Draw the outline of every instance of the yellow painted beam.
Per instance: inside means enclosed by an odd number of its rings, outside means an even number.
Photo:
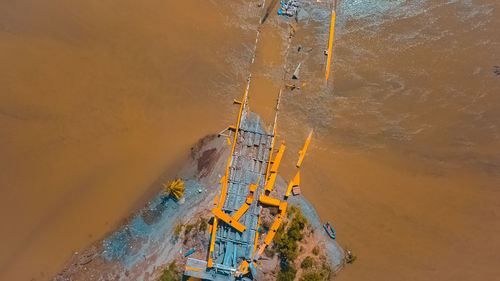
[[[246,201],[245,204],[250,205],[252,203],[253,199],[253,195],[247,195]]]
[[[296,165],[297,168],[300,168],[300,166],[305,156],[306,152],[311,140],[313,131],[311,131],[308,137],[302,150],[299,151],[299,157],[298,161]]]
[[[248,204],[244,203],[233,216],[233,220],[238,221],[247,210],[248,210],[249,206]]]
[[[287,206],[287,203],[288,202],[284,201],[279,203],[279,209],[280,211],[273,223],[264,241],[264,243],[267,247],[272,241],[278,229],[281,224],[285,214]],[[259,249],[259,254],[262,254],[261,249]],[[262,251],[264,250],[263,248]]]
[[[258,256],[262,255],[262,254],[265,249],[267,245],[265,244],[261,244],[259,248],[259,251],[257,252]]]
[[[280,162],[281,160],[286,147],[285,145],[281,144],[280,148],[279,149],[273,162],[273,164],[271,168],[271,173],[276,173],[280,164]]]
[[[227,187],[228,183],[227,180],[223,180],[225,181],[222,184],[222,188],[221,193],[219,198],[218,207],[222,207],[223,203],[224,204],[227,193]],[[227,179],[228,177],[227,173],[226,176],[223,178]]]
[[[243,97],[243,101],[240,106],[236,127],[234,127],[235,131],[235,135],[234,135],[232,147],[229,158],[227,162],[226,169],[223,186],[220,197],[218,206],[221,207],[221,204],[224,204],[225,199],[227,190],[227,186],[229,177],[229,171],[230,165],[235,148],[237,138],[240,124],[241,122],[241,117],[243,110],[244,106],[244,102],[248,93],[246,89]],[[230,128],[232,128],[231,125]]]
[[[219,208],[214,208],[212,211],[212,212],[215,216],[228,224],[232,227],[240,232],[243,232],[246,228],[247,227],[235,220],[230,216],[224,212]]]
[[[325,74],[326,80],[328,80],[330,71],[330,67],[332,55],[333,40],[334,34],[335,23],[335,19],[336,15],[334,10],[332,10],[331,22],[329,39],[328,54],[326,69],[326,73]]]
[[[285,194],[285,197],[288,197],[290,194],[293,187],[293,179],[289,184],[287,190]]]
[[[212,227],[209,251],[208,259],[207,263],[207,267],[210,268],[213,266],[213,255],[215,239],[217,227],[217,219],[218,218],[214,217],[213,225]]]
[[[225,176],[221,180],[223,184],[221,195],[219,199],[218,206],[221,207],[225,200],[227,189],[228,182],[229,178],[229,171],[230,165],[235,148],[236,143],[243,110],[248,92],[248,86],[244,93],[242,101],[240,107],[236,125],[235,127],[229,125],[229,129],[234,129],[235,132],[232,144],[232,146],[229,158],[227,162]],[[217,216],[214,212],[214,223],[212,229],[212,233],[211,237],[209,254],[207,263],[207,267],[211,268],[213,265],[213,254],[215,239],[217,228]],[[243,229],[240,232],[244,231],[247,228],[236,221],[236,224],[231,226]],[[214,210],[217,210],[221,212],[216,212],[224,217],[224,215],[228,217],[232,220],[233,219],[219,209],[215,208]]]
[[[276,232],[280,225],[283,219],[283,215],[281,214],[280,213],[273,223],[264,241],[264,242],[266,245],[270,245],[276,233]]]
[[[264,188],[268,191],[272,191],[274,188],[275,181],[277,177],[277,173],[271,173],[271,174]]]
[[[279,206],[281,202],[280,200],[273,198],[270,197],[265,195],[261,195],[259,198],[259,201],[263,204],[274,206]]]
[[[240,265],[238,269],[238,271],[242,272],[241,276],[242,275],[244,275],[248,273],[249,272],[248,268],[249,264],[245,259]],[[238,275],[237,277],[239,277]]]
[[[226,175],[224,175],[219,182],[221,185],[226,179]]]
[[[193,268],[186,265],[186,267],[185,265],[186,270],[198,271],[202,270],[198,268]],[[193,278],[195,277],[190,277]]]
[[[279,209],[282,216],[284,216],[285,213],[287,208],[287,201],[282,201],[280,204]]]
[[[254,196],[255,191],[258,185],[259,184],[251,184],[249,188],[249,192],[246,199],[246,204],[250,205],[253,202]]]
[[[254,250],[252,256],[252,260],[254,256],[257,249],[258,243],[259,234],[259,230],[261,219],[260,215],[259,214],[258,220],[257,229],[254,240]]]
[[[284,152],[286,147],[285,145],[281,144],[281,145],[276,155],[271,168],[270,169],[270,175],[267,182],[266,181],[265,190],[270,191],[274,190],[274,185],[277,175],[277,171]]]
[[[276,126],[274,126],[273,133],[274,137],[273,138],[271,149],[268,160],[268,162],[266,170],[266,175],[265,180],[269,179],[268,178],[271,166],[271,162],[274,149],[276,134]]]
[[[288,197],[290,194],[293,187],[296,186],[300,185],[300,170],[298,170],[293,180],[289,183],[285,196]]]
[[[255,192],[256,188],[257,188],[258,184],[250,184],[249,191],[251,193]],[[258,179],[257,183],[259,181]],[[260,180],[260,175],[259,178]]]

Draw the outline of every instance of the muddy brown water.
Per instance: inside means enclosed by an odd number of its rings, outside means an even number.
[[[273,118],[272,109],[280,83],[283,59],[281,51],[286,42],[274,12],[264,24],[255,64],[249,65],[259,12],[256,1],[51,1],[0,1],[0,214],[2,223],[0,261],[0,280],[49,280],[72,254],[109,232],[159,188],[149,186],[165,169],[174,176],[176,163],[189,152],[189,147],[206,134],[216,132],[234,121],[237,110],[230,102],[243,94],[249,69],[254,76],[249,98],[250,108],[260,113],[267,122]],[[315,136],[302,166],[302,192],[315,205],[322,219],[334,223],[340,245],[351,249],[359,259],[339,274],[337,280],[495,280],[500,272],[500,238],[500,78],[493,72],[500,63],[500,2],[489,0],[465,1],[342,1],[337,3],[338,16],[332,74],[326,90],[323,76],[329,16],[316,9],[309,14],[317,19],[300,21],[291,51],[300,44],[305,52],[291,55],[303,62],[302,79],[309,84],[300,90],[284,92],[278,132],[288,145],[280,170],[285,179],[291,179],[298,150],[312,128]],[[316,4],[326,9],[326,3]]]

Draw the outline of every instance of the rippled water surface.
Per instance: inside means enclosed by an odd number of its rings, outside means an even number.
[[[249,106],[269,122],[273,117],[272,107],[280,84],[286,38],[280,33],[274,12],[263,27],[255,65],[250,64],[259,12],[256,1],[76,1],[0,0],[0,189],[0,214],[3,224],[0,239],[0,280],[47,280],[74,253],[110,231],[152,192],[150,184],[166,169],[173,177],[177,160],[182,159],[196,140],[233,122],[236,111],[230,101],[242,95],[249,70],[255,79],[250,88]],[[340,245],[351,249],[359,258],[336,278],[340,280],[496,280],[500,261],[500,112],[500,77],[493,72],[500,63],[500,2],[494,0],[444,1],[339,0],[331,80],[326,86],[323,77],[329,26],[329,4],[325,1],[307,5],[307,17],[296,24],[298,31],[290,50],[300,45],[308,52],[290,54],[303,61],[301,77],[308,85],[299,91],[284,91],[278,126],[279,135],[288,143],[281,170],[288,181],[299,149],[311,129],[315,132],[301,175],[303,193],[316,206],[322,219],[334,223]]]

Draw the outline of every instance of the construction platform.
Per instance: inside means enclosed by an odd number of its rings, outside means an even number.
[[[258,203],[258,196],[264,188],[266,175],[269,165],[269,161],[275,135],[269,133],[262,125],[259,116],[243,108],[237,136],[233,141],[234,145],[233,153],[228,168],[227,179],[223,179],[222,183],[227,185],[225,195],[221,194],[224,200],[223,204],[212,211],[218,221],[213,244],[213,250],[209,252],[208,260],[212,261],[211,267],[204,261],[188,259],[186,270],[186,275],[207,280],[233,280],[239,266],[244,260],[251,261],[256,249],[256,242],[260,210]],[[195,270],[200,268],[204,270]]]

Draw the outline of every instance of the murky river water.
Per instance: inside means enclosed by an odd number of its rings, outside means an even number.
[[[249,67],[255,77],[250,90],[250,107],[270,119],[274,99],[263,93],[276,94],[281,76],[280,50],[286,40],[270,26],[275,17],[264,27],[255,65],[249,66],[259,12],[256,1],[78,1],[1,0],[0,11],[0,216],[2,221],[0,261],[0,280],[45,280],[55,273],[70,255],[112,230],[132,209],[140,205],[151,191],[150,184],[165,170],[175,173],[175,164],[198,138],[217,131],[234,121],[236,110],[230,101],[242,95]],[[326,91],[323,79],[324,59],[323,50],[327,43],[329,15],[319,11],[300,23],[292,49],[301,44],[304,51],[302,77],[309,84],[299,91],[284,92],[278,130],[288,144],[282,171],[289,179],[296,153],[311,128],[315,136],[303,166],[302,191],[315,205],[324,221],[330,220],[337,230],[339,244],[352,249],[359,259],[337,277],[341,280],[495,280],[499,274],[500,254],[500,109],[500,77],[493,72],[500,63],[500,2],[494,0],[444,1],[343,1],[339,1],[332,78]]]

